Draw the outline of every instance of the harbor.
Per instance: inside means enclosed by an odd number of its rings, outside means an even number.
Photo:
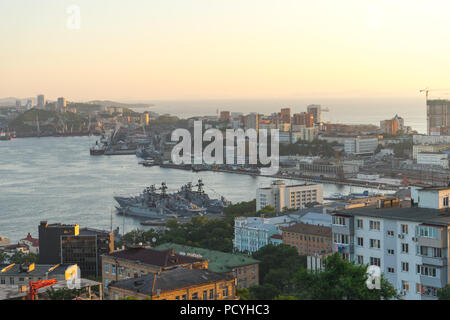
[[[140,194],[144,188],[153,184],[158,185],[165,181],[169,188],[170,193],[188,182],[196,183],[200,179],[204,180],[206,192],[216,199],[222,194],[233,203],[255,199],[255,189],[259,186],[269,185],[275,178],[241,174],[231,174],[227,172],[180,170],[162,168],[158,166],[146,167],[139,165],[140,159],[133,155],[128,155],[113,157],[94,157],[89,155],[89,149],[99,137],[90,137],[56,137],[16,139],[0,144],[0,184],[2,191],[0,198],[3,208],[0,213],[3,234],[14,240],[17,234],[23,234],[34,228],[41,220],[62,221],[69,223],[79,223],[106,230],[125,227],[125,232],[138,228],[150,228],[150,226],[142,226],[141,221],[149,220],[122,216],[116,213],[114,196],[134,196]],[[336,193],[347,194],[353,192],[360,193],[366,190],[378,192],[376,188],[372,188],[324,183],[324,197]],[[283,178],[287,184],[294,183],[293,180]],[[28,201],[22,201],[25,193]],[[22,150],[18,154],[15,150]]]

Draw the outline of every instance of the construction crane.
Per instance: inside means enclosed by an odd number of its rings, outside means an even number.
[[[29,282],[29,286],[27,296],[28,300],[35,300],[36,297],[39,289],[51,286],[56,284],[58,280],[52,279],[49,280],[37,281],[33,281]]]
[[[428,101],[429,93],[431,91],[449,91],[450,89],[432,89],[426,88],[421,90],[420,89],[420,93],[421,93],[425,92],[426,96],[426,100]]]

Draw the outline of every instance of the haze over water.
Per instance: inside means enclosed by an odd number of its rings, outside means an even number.
[[[161,114],[167,113],[185,118],[193,116],[210,115],[216,115],[217,110],[226,110],[245,113],[256,112],[268,115],[274,112],[278,112],[283,107],[291,107],[291,113],[305,112],[308,104],[320,104],[324,107],[329,109],[331,112],[323,112],[323,122],[350,124],[373,124],[379,126],[381,120],[391,119],[397,114],[405,119],[405,125],[411,127],[421,133],[426,133],[426,105],[424,97],[418,94],[418,98],[354,98],[342,99],[322,98],[300,99],[252,99],[240,100],[222,99],[200,100],[158,100],[154,101],[150,100],[140,101],[133,100],[127,102],[141,102],[154,104],[154,106],[144,110],[154,111]],[[135,110],[142,112],[144,109],[140,108]]]

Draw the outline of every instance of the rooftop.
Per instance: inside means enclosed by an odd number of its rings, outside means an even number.
[[[119,251],[114,252],[109,254],[105,254],[104,256],[122,259],[148,265],[162,267],[168,267],[196,263],[203,261],[203,259],[177,254],[169,250],[158,250],[147,248],[141,247],[136,248],[131,248]]]
[[[209,261],[208,266],[208,270],[219,273],[231,272],[233,268],[238,267],[254,264],[259,264],[259,261],[250,257],[246,255],[240,254],[225,253],[220,251],[206,249],[182,245],[171,243],[167,243],[159,246],[154,249],[159,250],[167,250],[174,249],[175,252],[179,254],[186,255],[193,254],[201,256],[205,259]]]
[[[0,276],[22,276],[26,274],[32,277],[45,277],[48,275],[52,277],[59,275],[65,275],[65,272],[69,265],[64,265],[42,264],[35,264],[34,270],[29,272],[23,269],[21,265],[14,264],[10,269],[6,269],[10,264],[0,264]]]
[[[32,243],[32,246],[37,247],[39,246],[39,239],[33,238],[30,233],[28,233],[26,238],[21,239],[21,241],[28,241]]]
[[[320,226],[309,224],[303,223],[299,223],[289,227],[283,228],[282,229],[284,233],[284,231],[288,232],[292,232],[306,234],[323,236],[327,236],[331,237],[332,233],[331,227]]]
[[[387,208],[365,207],[360,208],[350,209],[334,214],[336,215],[359,216],[363,216],[396,220],[401,220],[419,222],[429,224],[446,226],[450,226],[450,212],[434,209],[414,207],[395,207]]]
[[[234,278],[231,276],[212,272],[207,270],[189,269],[179,267],[174,269],[169,270],[159,273],[153,273],[140,277],[117,282],[112,282],[109,286],[137,292],[151,296],[157,294],[157,292],[164,292],[189,287],[202,285],[208,283],[224,280],[230,280]]]

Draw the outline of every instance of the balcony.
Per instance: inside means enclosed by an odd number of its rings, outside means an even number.
[[[422,262],[423,264],[437,266],[442,267],[446,265],[446,258],[439,257],[435,257],[421,256],[422,258]]]

